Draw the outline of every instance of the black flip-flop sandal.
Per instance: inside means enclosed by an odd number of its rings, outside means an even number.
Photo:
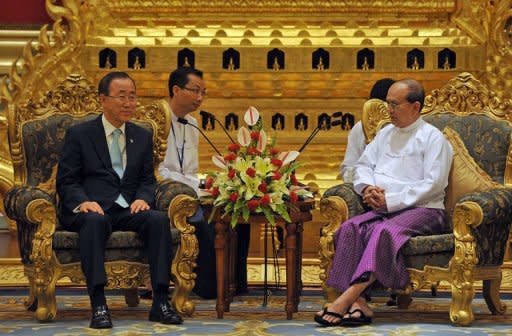
[[[359,326],[368,325],[372,323],[372,317],[366,316],[362,310],[360,309],[355,309],[353,310],[348,312],[349,316],[350,317],[344,318],[343,317],[339,324],[341,326],[354,327]],[[358,313],[359,311],[360,315],[359,317],[352,317],[352,314]]]
[[[343,317],[341,314],[334,312],[329,311],[328,312],[327,307],[325,307],[321,316],[315,314],[314,320],[321,325],[326,327],[330,327],[339,326],[343,319]],[[323,318],[325,315],[334,317],[340,319],[336,322],[332,322],[328,321]]]

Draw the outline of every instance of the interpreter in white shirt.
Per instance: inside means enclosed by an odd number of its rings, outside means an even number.
[[[169,95],[169,105],[172,112],[171,117],[171,128],[167,141],[167,149],[164,161],[158,166],[158,172],[161,177],[184,183],[194,189],[197,194],[199,190],[198,167],[198,153],[199,131],[192,126],[179,123],[177,118],[183,118],[190,124],[197,125],[196,119],[189,114],[200,108],[206,94],[205,83],[203,79],[203,74],[200,70],[189,67],[182,67],[171,72],[168,83]],[[194,270],[197,276],[193,290],[199,296],[206,299],[212,299],[216,297],[216,270],[214,240],[215,235],[213,226],[204,219],[202,207],[198,206],[196,212],[186,220],[196,228],[195,235],[198,240],[199,252],[196,262],[197,266]]]
[[[361,121],[358,121],[349,132],[347,141],[347,145],[344,158],[340,166],[340,169],[344,182],[351,183],[353,179],[353,170],[357,161],[358,161],[366,147],[366,140]],[[385,101],[389,88],[395,81],[390,78],[386,78],[376,81],[373,85],[368,99],[378,99]]]
[[[158,170],[159,175],[165,179],[170,179],[181,182],[191,187],[197,194],[199,189],[199,180],[197,176],[198,170],[198,137],[199,133],[197,129],[189,125],[185,125],[178,122],[178,118],[186,119],[190,123],[197,126],[197,120],[189,114],[200,107],[205,97],[206,93],[205,84],[202,77],[202,72],[181,68],[171,73],[169,80],[169,104],[171,111],[171,129],[167,141],[167,151],[163,162],[159,165]]]
[[[198,159],[198,152],[199,134],[198,130],[193,127],[179,123],[177,116],[171,106],[171,129],[167,141],[167,148],[164,160],[158,167],[158,174],[165,179],[170,179],[181,182],[191,187],[197,194],[199,187],[199,179],[197,175],[199,166]],[[197,126],[197,120],[190,115],[186,114],[182,118],[186,119],[189,123]]]

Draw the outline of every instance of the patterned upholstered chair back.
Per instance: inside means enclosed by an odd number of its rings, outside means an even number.
[[[67,129],[73,125],[96,117],[98,113],[91,113],[87,115],[79,117],[74,117],[67,114],[58,113],[50,116],[45,119],[38,119],[25,122],[21,128],[21,134],[25,158],[24,167],[26,171],[26,184],[32,186],[37,186],[45,183],[51,180],[58,162]],[[48,191],[52,188],[49,184]]]
[[[55,175],[55,169],[62,146],[67,128],[76,123],[91,118],[101,112],[100,105],[97,98],[96,90],[89,82],[79,75],[71,75],[53,90],[48,92],[40,99],[31,98],[25,103],[13,106],[8,115],[8,132],[11,156],[13,161],[15,184],[22,185],[37,186],[48,182],[47,188],[42,188],[49,191],[54,191],[55,187],[50,188],[52,175]]]
[[[496,182],[500,184],[504,184],[506,167],[510,149],[510,137],[512,130],[510,123],[504,120],[496,120],[480,114],[471,114],[462,116],[455,113],[446,112],[448,113],[437,113],[424,116],[424,120],[432,124],[442,131],[445,127],[449,127],[457,132],[463,141],[466,148],[471,156],[482,169]]]

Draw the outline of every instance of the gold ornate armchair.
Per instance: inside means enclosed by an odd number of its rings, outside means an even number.
[[[512,103],[508,101],[501,101],[469,73],[462,73],[426,98],[422,113],[424,119],[443,131],[454,148],[454,160],[447,189],[447,199],[452,199],[453,207],[447,206],[453,231],[438,235],[411,238],[401,251],[405,258],[410,276],[410,285],[401,293],[406,294],[443,280],[450,284],[452,297],[450,308],[450,318],[453,323],[461,325],[470,325],[474,318],[471,305],[474,294],[474,281],[483,280],[483,294],[489,310],[494,314],[503,314],[506,308],[500,301],[501,267],[503,262],[512,219],[512,189],[508,188],[512,182],[512,148],[511,143],[512,125],[511,121]],[[329,273],[334,252],[333,234],[344,221],[367,210],[350,184],[342,184],[325,191],[320,204],[321,210],[328,221],[322,229],[320,257],[322,270],[320,276],[328,301],[334,299],[338,294],[335,289],[327,287],[325,283]],[[363,128],[367,136],[371,139],[388,118],[386,111],[377,102],[363,116]],[[456,195],[464,188],[468,188],[472,191]],[[468,178],[474,178],[469,184]]]
[[[55,285],[60,278],[68,277],[74,285],[85,284],[79,261],[78,233],[63,231],[58,222],[58,199],[55,192],[56,167],[67,128],[74,124],[96,117],[101,112],[96,90],[87,79],[80,75],[69,75],[60,85],[42,94],[42,98],[38,100],[29,98],[25,104],[9,105],[8,118],[9,140],[15,175],[15,186],[7,192],[4,203],[8,216],[16,221],[21,258],[30,284],[30,295],[27,305],[29,310],[33,310],[37,319],[41,321],[51,320],[56,317],[56,306]],[[191,315],[194,311],[194,303],[187,298],[195,283],[193,270],[198,251],[197,239],[194,234],[195,228],[187,223],[186,219],[194,213],[197,205],[195,192],[185,185],[170,181],[159,182],[156,194],[156,209],[167,211],[173,223],[172,230],[174,258],[171,269],[175,285],[172,302],[180,314]],[[133,290],[149,280],[149,271],[142,241],[132,232],[114,232],[107,242],[106,253],[107,288],[117,288],[126,289],[128,305],[137,305],[138,299]],[[167,102],[160,100],[150,105],[138,107],[133,121],[153,132],[156,165],[162,160],[166,150],[166,141],[170,126],[170,112]]]

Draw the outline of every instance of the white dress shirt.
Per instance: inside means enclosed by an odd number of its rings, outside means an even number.
[[[453,156],[453,151],[449,143],[438,129],[426,122],[421,117],[412,124],[402,129],[392,125],[379,131],[375,138],[366,148],[356,165],[354,180],[354,188],[360,196],[364,188],[370,184],[385,189],[385,196],[388,212],[394,212],[410,207],[419,207],[444,209],[444,198]]]
[[[347,145],[343,162],[341,163],[340,168],[341,173],[344,179],[345,180],[348,173],[355,165],[363,153],[366,146],[365,138],[363,130],[361,121],[358,121],[350,131],[348,135]],[[344,181],[347,182],[352,182],[350,181]]]
[[[170,179],[184,183],[193,188],[197,194],[199,187],[199,179],[197,176],[199,164],[198,157],[198,152],[199,134],[198,130],[191,126],[182,124],[177,121],[177,116],[171,111],[171,129],[167,141],[167,149],[164,160],[158,167],[158,174],[165,179]],[[190,123],[197,126],[197,122],[195,118],[187,114],[184,118]],[[180,157],[182,164],[180,166]],[[183,157],[180,156],[183,152]],[[182,149],[184,144],[184,149]]]

